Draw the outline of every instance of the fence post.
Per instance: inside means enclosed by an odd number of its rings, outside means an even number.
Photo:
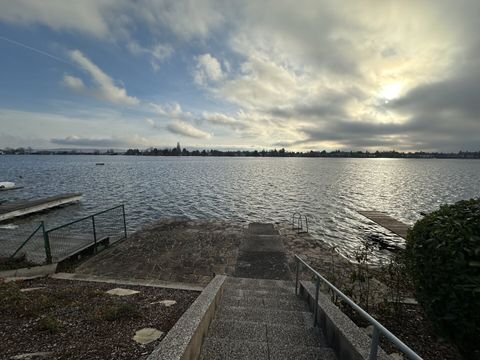
[[[299,273],[300,261],[298,259],[294,259],[296,260],[296,275],[295,290],[295,294],[298,295],[298,289]]]
[[[46,256],[46,260],[47,264],[51,264],[52,262],[51,250],[49,237],[49,233],[45,230],[45,226],[43,220],[41,223],[44,239],[44,244]]]
[[[318,308],[319,289],[320,285],[320,279],[317,275],[316,278],[316,288],[315,299],[314,318],[314,328],[317,324]]]
[[[380,333],[378,328],[375,325],[373,328],[373,332],[372,336],[370,353],[369,356],[369,360],[375,360],[377,359],[377,355],[379,342],[379,337]]]
[[[97,244],[96,229],[94,216],[92,216],[93,235],[94,239],[94,252],[96,255],[97,251]]]
[[[124,236],[126,240],[127,238],[127,229],[126,224],[125,207],[123,203],[122,205],[123,218],[124,228]]]

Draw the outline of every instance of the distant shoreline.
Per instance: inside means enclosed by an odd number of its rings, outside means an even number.
[[[172,156],[199,157],[242,157],[257,158],[261,157],[276,158],[284,158],[288,157],[301,158],[370,158],[368,159],[383,158],[414,159],[480,159],[480,151],[475,152],[463,151],[456,153],[405,152],[387,151],[382,152],[340,151],[334,151],[330,152],[322,151],[298,152],[290,152],[283,149],[278,150],[246,151],[194,150],[191,151],[184,149],[180,152],[177,148],[169,149],[160,149],[154,148],[143,150],[136,149],[120,150],[107,150],[103,151],[97,150],[90,151],[78,150],[29,150],[21,148],[17,149],[10,149],[0,150],[0,156],[3,155],[107,155],[114,156],[118,155],[133,156],[159,156],[168,157]]]

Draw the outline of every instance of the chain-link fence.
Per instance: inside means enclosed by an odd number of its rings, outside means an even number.
[[[58,262],[89,248],[96,252],[100,245],[105,247],[127,237],[125,213],[124,204],[75,221],[47,230],[43,223],[37,224],[34,228],[0,229],[0,259],[9,260],[22,259],[29,263],[38,264]]]
[[[46,251],[47,261],[51,261],[58,262],[74,254],[82,251],[88,248],[92,248],[95,252],[99,245],[106,246],[127,237],[124,205],[120,205],[84,218],[56,227],[45,232]]]
[[[22,261],[27,264],[42,264],[46,262],[46,258],[44,236],[44,226],[43,222],[39,224],[37,223],[33,226],[23,225],[19,227],[12,225],[3,226],[0,230],[0,258],[3,261]]]

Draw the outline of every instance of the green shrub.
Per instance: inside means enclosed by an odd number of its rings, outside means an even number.
[[[459,202],[453,205],[445,205],[417,222],[407,236],[406,255],[406,261],[409,272],[415,285],[417,298],[424,308],[430,318],[442,333],[454,341],[468,358],[477,356],[480,348],[479,336],[480,332],[480,199],[472,199]]]

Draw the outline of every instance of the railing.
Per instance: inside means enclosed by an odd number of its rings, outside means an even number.
[[[90,247],[96,253],[100,244],[105,246],[126,238],[127,234],[125,211],[124,205],[120,205],[51,229],[46,230],[46,225],[42,222],[32,230],[31,228],[23,228],[12,230],[5,230],[0,233],[1,242],[0,251],[0,258],[13,259],[23,255],[30,263],[39,264],[58,262]]]
[[[297,233],[308,233],[309,229],[308,219],[306,215],[302,215],[301,213],[297,212],[295,212],[292,217],[292,230],[297,230]],[[303,226],[305,222],[305,229]]]
[[[380,335],[384,336],[391,342],[410,359],[419,360],[423,359],[381,324],[354,302],[326,279],[302,259],[299,256],[295,255],[296,267],[296,279],[295,292],[298,296],[299,271],[301,266],[305,266],[315,276],[316,282],[314,313],[314,325],[317,326],[318,304],[318,298],[320,287],[320,281],[322,281],[339,297],[355,310],[358,314],[372,325],[374,330],[373,331],[369,357],[370,360],[375,360],[377,357]]]
[[[126,238],[127,234],[125,211],[124,205],[120,205],[94,214],[51,229],[45,232],[45,246],[47,263],[51,263],[54,260],[59,261],[92,246],[95,253],[99,244],[106,246],[110,244]]]
[[[30,264],[41,264],[45,263],[44,236],[45,227],[43,221],[39,224],[36,224],[33,228],[28,225],[11,228],[7,227],[0,229],[0,257],[4,261],[8,259],[12,260],[22,258]]]

